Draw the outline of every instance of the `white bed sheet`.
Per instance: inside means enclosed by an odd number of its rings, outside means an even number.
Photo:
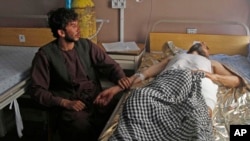
[[[29,74],[29,70],[31,66],[32,60],[35,54],[38,49],[38,47],[25,47],[7,46],[0,46],[0,104],[7,97],[6,95],[8,90],[12,89],[16,85],[27,78]]]

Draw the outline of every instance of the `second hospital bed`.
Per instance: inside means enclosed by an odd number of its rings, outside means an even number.
[[[39,47],[53,39],[49,29],[45,28],[8,28],[2,27],[0,30],[0,136],[4,136],[7,132],[11,125],[16,124],[19,137],[23,136],[22,135],[22,128],[23,130],[22,119],[20,113],[18,104],[17,99],[25,93],[29,85],[29,72],[31,65],[32,60]],[[8,118],[7,114],[5,114],[7,108],[15,110],[15,121],[11,121],[12,118]],[[24,35],[24,41],[19,41],[19,36]]]

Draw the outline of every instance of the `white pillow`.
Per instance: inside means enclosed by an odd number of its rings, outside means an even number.
[[[169,41],[165,42],[165,43],[162,48],[163,53],[167,56],[170,55],[174,55],[186,52],[185,50],[181,49],[181,48],[174,45],[173,41]]]
[[[193,45],[197,43],[201,43],[201,41],[193,41]]]

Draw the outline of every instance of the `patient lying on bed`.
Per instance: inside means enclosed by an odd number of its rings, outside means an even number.
[[[130,81],[133,81],[132,85],[138,83],[145,79],[153,77],[164,72],[168,70],[181,69],[186,69],[194,71],[203,71],[206,77],[201,79],[202,94],[204,97],[205,101],[209,108],[209,112],[210,118],[212,115],[212,110],[214,109],[217,100],[216,95],[218,87],[217,84],[222,85],[228,87],[238,87],[241,83],[241,78],[235,75],[230,71],[223,66],[223,65],[216,61],[208,59],[209,54],[208,47],[203,43],[196,43],[191,47],[187,53],[179,54],[174,56],[170,56],[164,59],[159,63],[152,66],[145,70],[130,77]],[[122,90],[119,86],[115,86],[105,90],[101,93],[100,93],[95,102],[97,104],[102,105],[106,105],[110,101],[111,97],[105,98],[106,93],[117,93]]]
[[[135,84],[143,80],[152,77],[156,78],[148,84],[146,86],[131,90],[131,93],[124,104],[122,113],[121,113],[117,127],[113,134],[109,140],[113,141],[120,140],[213,140],[213,134],[211,118],[213,108],[214,108],[217,100],[216,97],[218,85],[223,85],[227,87],[238,87],[241,83],[241,79],[225,68],[220,63],[208,60],[208,47],[203,43],[194,44],[187,53],[179,54],[164,59],[159,63],[152,66],[145,70],[130,77],[130,80]],[[112,97],[106,97],[106,94],[110,93],[114,94],[122,90],[119,86],[114,86],[100,93],[95,102],[97,104],[106,105]]]

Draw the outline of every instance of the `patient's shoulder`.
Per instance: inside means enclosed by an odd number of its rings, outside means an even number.
[[[221,65],[221,63],[215,60],[210,60],[212,65]]]
[[[233,73],[226,67],[221,63],[215,60],[211,60],[211,63],[214,73],[224,75],[233,75]]]

